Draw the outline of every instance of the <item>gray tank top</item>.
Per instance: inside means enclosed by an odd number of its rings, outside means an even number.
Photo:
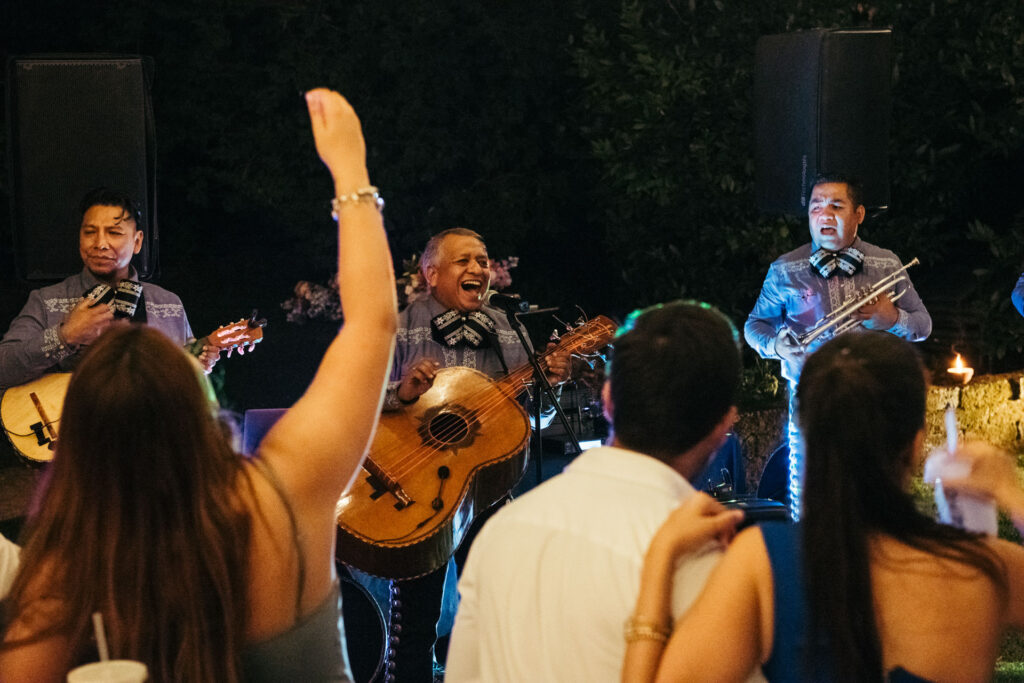
[[[269,464],[257,457],[251,461],[278,493],[286,510],[298,556],[298,588],[296,602],[296,622],[291,628],[266,640],[246,646],[242,653],[243,680],[247,683],[276,683],[288,681],[354,683],[344,644],[345,640],[340,591],[337,580],[324,602],[309,614],[300,618],[300,611],[305,573],[304,557],[301,551],[298,525],[283,486]]]
[[[276,683],[290,681],[316,682],[337,681],[349,683],[353,681],[346,654],[342,646],[344,642],[344,629],[341,619],[341,599],[336,582],[327,599],[315,610],[299,621],[290,629],[267,640],[247,646],[242,653],[243,675],[245,683]]]

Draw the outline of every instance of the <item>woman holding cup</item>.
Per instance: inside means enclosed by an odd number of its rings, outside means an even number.
[[[636,638],[628,645],[623,681],[739,680],[760,664],[769,680],[888,681],[977,681],[990,679],[1004,629],[1024,627],[1024,549],[1008,542],[939,523],[918,511],[908,486],[923,451],[927,384],[924,369],[912,345],[880,331],[840,335],[808,358],[798,388],[799,419],[806,445],[804,516],[799,524],[767,524],[738,533],[694,605],[679,624],[667,624],[668,577],[680,552],[692,551],[704,538],[695,532],[727,514],[716,506],[681,507],[660,529],[647,553],[634,623],[647,624],[650,637]],[[1024,512],[1024,499],[1012,471],[989,447],[967,444],[955,453],[972,464],[966,480],[945,479],[945,486],[994,497],[1017,514]]]

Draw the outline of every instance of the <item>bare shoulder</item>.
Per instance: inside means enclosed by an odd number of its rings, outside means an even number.
[[[988,544],[998,555],[1003,564],[1007,578],[1009,598],[1006,604],[1005,620],[1006,624],[1014,628],[1024,628],[1024,548],[1016,544],[1000,539],[991,539]]]
[[[65,602],[54,592],[52,564],[44,563],[41,569],[35,574],[20,597],[17,615],[3,634],[3,646],[0,650],[0,672],[9,677],[1,680],[62,681],[73,660],[69,642],[65,633],[46,633],[57,625],[65,610]]]
[[[764,586],[771,587],[771,568],[768,554],[760,527],[753,525],[740,532],[727,547],[719,565],[715,569],[715,574],[719,575],[719,581],[736,584],[742,583],[757,586],[759,594]]]
[[[747,573],[762,573],[762,569],[767,570],[770,578],[770,562],[762,531],[759,526],[751,526],[740,532],[730,544],[726,551],[725,558],[729,558],[729,562],[745,569]]]
[[[1007,570],[1011,570],[1015,567],[1024,566],[1024,547],[1015,543],[1002,539],[995,538],[987,540],[988,545],[998,554],[1001,560],[1008,564]]]

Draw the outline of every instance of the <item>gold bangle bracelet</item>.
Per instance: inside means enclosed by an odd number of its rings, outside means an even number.
[[[671,634],[671,630],[656,623],[648,621],[631,618],[626,621],[624,628],[624,636],[627,643],[630,643],[641,640],[653,640],[666,644]]]

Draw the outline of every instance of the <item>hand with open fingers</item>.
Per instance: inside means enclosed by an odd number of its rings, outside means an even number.
[[[94,342],[114,321],[114,315],[112,307],[107,304],[95,304],[91,299],[83,298],[72,310],[60,329],[60,333],[65,343],[72,345],[85,345]]]
[[[359,120],[353,108],[344,97],[334,91],[318,88],[305,93],[317,152],[334,177],[335,187],[344,192],[354,192],[369,185],[369,178],[365,162],[365,144]]]
[[[706,494],[698,492],[672,512],[655,535],[651,546],[659,545],[669,550],[674,558],[699,549],[714,540],[725,546],[735,535],[737,525],[743,520],[743,512],[738,510],[729,510]]]
[[[891,300],[888,294],[883,293],[871,302],[862,306],[854,315],[855,318],[861,320],[864,327],[875,330],[886,330],[895,325],[899,318],[898,310]]]
[[[569,378],[571,366],[569,351],[564,351],[553,352],[545,356],[546,373],[548,381],[552,386],[563,383]],[[556,343],[548,343],[547,350],[550,351],[556,347]]]
[[[439,363],[430,359],[420,359],[410,366],[400,382],[397,392],[398,398],[405,403],[411,403],[432,387],[437,372],[440,367]]]
[[[967,465],[968,474],[960,478],[942,478],[943,486],[947,488],[994,499],[1000,507],[1012,514],[1019,514],[1024,511],[1024,491],[1022,491],[1018,466],[1016,460],[1004,450],[986,442],[972,439],[961,444],[954,453],[954,460]]]

